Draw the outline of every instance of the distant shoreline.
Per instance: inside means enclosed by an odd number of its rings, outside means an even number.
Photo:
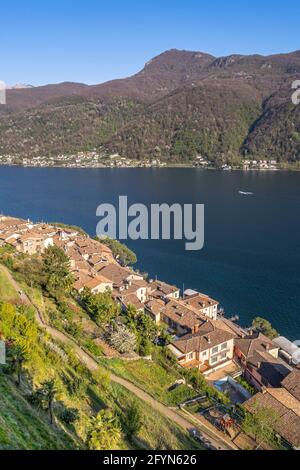
[[[22,165],[14,164],[0,163],[0,167],[14,168],[12,167],[21,168],[26,168],[49,169],[53,168],[58,169],[68,169],[72,170],[77,169],[108,169],[112,170],[135,169],[153,169],[157,170],[174,168],[181,169],[195,169],[203,171],[221,171],[225,173],[235,172],[238,171],[247,173],[248,172],[282,172],[284,171],[299,172],[300,168],[286,167],[288,168],[275,168],[271,169],[265,168],[257,169],[259,168],[251,168],[247,169],[237,168],[226,169],[211,167],[204,168],[191,165],[187,164],[168,164],[161,166],[121,166],[112,166],[112,167],[104,165],[92,166],[86,166],[82,165],[78,166],[61,165]]]

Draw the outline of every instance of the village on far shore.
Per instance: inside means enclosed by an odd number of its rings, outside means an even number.
[[[77,228],[58,224],[36,223],[18,218],[0,215],[0,246],[10,245],[18,252],[30,255],[43,254],[48,247],[56,245],[68,256],[74,280],[73,289],[80,294],[86,287],[94,294],[110,291],[113,298],[125,312],[132,305],[137,311],[150,316],[157,325],[165,324],[171,337],[168,347],[180,366],[189,369],[197,368],[208,381],[221,391],[230,386],[232,403],[240,403],[251,412],[256,406],[273,408],[280,417],[275,430],[280,436],[294,448],[300,448],[300,359],[297,346],[282,336],[272,339],[250,328],[243,328],[231,319],[226,318],[219,302],[202,293],[187,288],[182,294],[179,288],[157,279],[152,280],[131,268],[123,266],[114,257],[111,249],[101,241],[91,238]],[[242,377],[256,391],[253,395],[235,379]]]
[[[226,171],[235,169],[246,170],[278,170],[279,166],[277,161],[273,159],[262,159],[258,160],[252,159],[243,159],[240,157],[234,165],[230,163],[225,163],[228,159],[225,154],[220,155],[220,161],[225,162],[217,165],[210,161],[208,157],[203,155],[197,155],[187,162],[177,162],[167,161],[161,158],[161,156],[145,158],[139,160],[128,158],[117,153],[109,154],[100,150],[94,149],[90,151],[83,151],[72,154],[63,154],[55,156],[27,156],[21,157],[17,155],[0,155],[0,165],[7,166],[17,166],[42,168],[47,167],[80,168],[163,168],[172,166],[189,167],[205,169],[218,169]]]

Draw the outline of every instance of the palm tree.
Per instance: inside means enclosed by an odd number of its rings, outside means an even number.
[[[50,419],[50,423],[53,424],[54,420],[53,409],[53,405],[55,398],[57,394],[57,390],[54,379],[52,379],[42,384],[42,390],[44,399],[46,403],[46,407],[49,414]]]
[[[138,314],[138,312],[135,306],[131,304],[128,304],[126,310],[126,311],[128,318],[135,320],[137,318]]]

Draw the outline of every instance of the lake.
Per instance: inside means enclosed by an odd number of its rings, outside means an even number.
[[[95,234],[97,221],[96,208],[101,203],[117,203],[120,195],[127,195],[129,204],[138,202],[148,205],[152,203],[182,203],[205,204],[205,246],[200,252],[185,251],[184,241],[128,241],[128,245],[135,251],[138,257],[138,268],[150,275],[185,288],[192,288],[208,294],[220,301],[225,310],[227,316],[239,315],[241,325],[248,326],[256,315],[268,318],[280,333],[292,339],[300,339],[300,220],[300,172],[237,172],[205,171],[198,169],[77,169],[0,167],[0,212],[33,220],[58,221],[81,226],[91,235]],[[252,196],[240,195],[239,190],[253,192]]]

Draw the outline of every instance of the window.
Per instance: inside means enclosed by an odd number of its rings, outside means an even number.
[[[205,352],[202,352],[202,357],[207,357],[207,351],[203,351]]]
[[[217,361],[218,360],[217,357],[215,357],[211,359],[211,364],[215,364]]]
[[[223,343],[221,346],[221,350],[225,350],[227,347],[227,342]]]
[[[187,355],[187,359],[190,360],[194,359],[193,358],[193,353],[194,352],[190,353]]]
[[[218,346],[214,347],[212,349],[212,354],[216,354],[218,351]]]
[[[227,355],[226,353],[222,353],[220,356],[221,361],[222,360],[226,359]]]

